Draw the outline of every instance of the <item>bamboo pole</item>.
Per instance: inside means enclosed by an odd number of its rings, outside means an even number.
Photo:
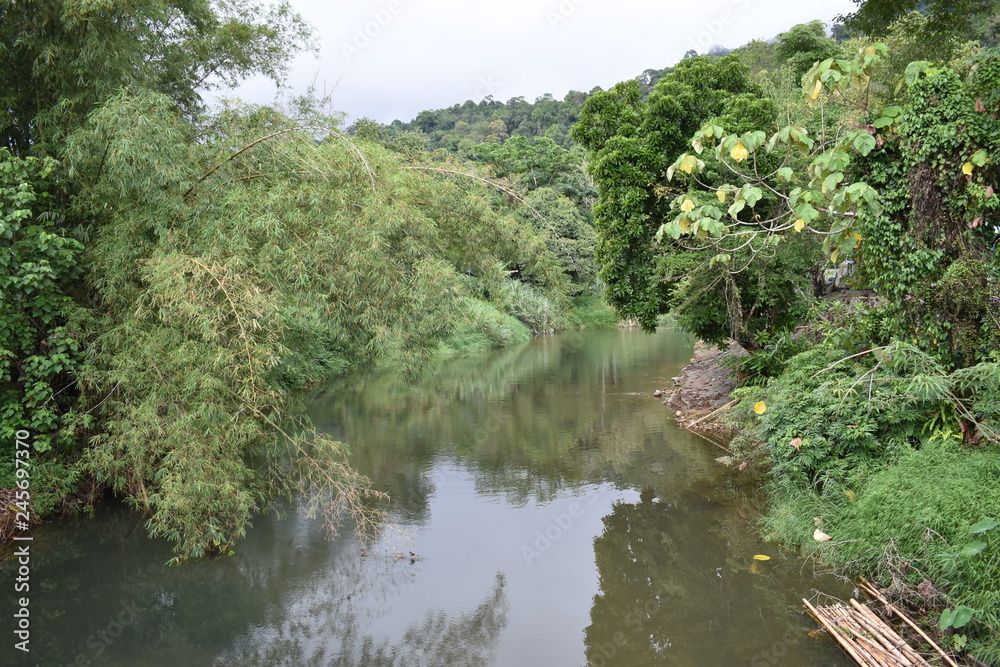
[[[858,643],[866,647],[869,653],[874,657],[877,664],[881,667],[899,667],[900,663],[895,657],[885,650],[883,646],[874,639],[865,634],[866,631],[861,625],[851,627],[852,632],[855,634]]]
[[[866,636],[851,629],[856,633],[857,643],[867,648],[869,653],[873,658],[873,662],[880,667],[898,667],[899,663],[891,656],[881,649],[877,642]]]
[[[838,604],[824,609],[837,623],[836,625],[849,633],[848,639],[853,642],[860,653],[867,658],[866,664],[876,667],[895,667],[885,662],[880,656],[879,647],[870,645],[870,640],[860,630],[848,607]]]
[[[736,454],[724,446],[716,442],[702,433],[700,433],[697,431],[689,431],[693,434],[707,441],[726,452],[732,455],[732,456],[736,456]]]
[[[852,599],[850,601],[856,612],[856,619],[859,625],[869,632],[897,661],[908,666],[912,665],[909,659],[903,655],[900,646],[903,642],[890,628],[886,627],[884,622],[876,617],[869,616],[870,611],[863,605],[858,604],[856,600]]]
[[[960,667],[951,658],[912,621],[905,615],[889,602],[870,585],[866,582],[862,582],[861,586],[885,605],[888,610],[894,613],[912,628],[926,641],[932,646],[950,667]]]
[[[892,635],[901,641],[900,647],[904,654],[917,665],[926,665],[928,664],[925,658],[921,655],[911,646],[902,639],[894,630]],[[884,624],[884,623],[871,609],[864,605],[858,605],[865,610],[869,617],[873,618]]]
[[[915,653],[903,639],[890,628],[865,605],[860,604],[853,598],[849,601],[867,623],[870,630],[877,630],[879,638],[899,661],[908,666],[914,665],[911,653]],[[916,665],[925,662],[921,657]]]
[[[694,426],[702,421],[731,406],[738,402],[739,399],[735,399],[705,415],[690,424],[683,427],[687,429],[691,429]]]
[[[842,636],[826,619],[809,601],[803,598],[802,600],[813,615],[854,660],[861,665],[865,665],[866,661],[862,658],[853,647],[852,643]]]

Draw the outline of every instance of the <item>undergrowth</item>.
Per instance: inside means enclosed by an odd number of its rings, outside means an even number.
[[[903,591],[934,591],[933,600],[925,600],[925,608],[936,610],[925,618],[938,624],[948,648],[965,651],[990,664],[1000,663],[1000,456],[996,434],[1000,373],[996,363],[985,363],[951,372],[911,344],[898,341],[865,351],[845,350],[826,342],[789,359],[783,373],[762,386],[743,387],[733,394],[740,399],[735,418],[741,430],[733,445],[741,456],[769,465],[772,507],[761,523],[770,538],[820,555],[824,561]],[[833,538],[828,541],[816,540],[817,530]]]

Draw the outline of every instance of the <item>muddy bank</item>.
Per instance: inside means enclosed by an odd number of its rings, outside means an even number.
[[[717,347],[697,342],[694,357],[682,370],[681,374],[673,378],[673,386],[655,391],[654,396],[663,398],[663,404],[673,410],[678,422],[685,427],[703,431],[716,431],[722,428],[711,414],[731,402],[730,393],[737,385],[733,371],[721,362],[726,358],[744,356],[748,352],[737,343],[731,343],[724,351]]]

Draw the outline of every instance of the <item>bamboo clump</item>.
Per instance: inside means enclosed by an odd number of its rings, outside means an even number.
[[[803,598],[803,603],[814,617],[853,659],[863,667],[929,667],[930,663],[915,650],[867,606],[851,599],[849,605],[839,601],[831,605],[818,607]],[[897,609],[888,604],[875,590],[865,586],[865,590],[886,604],[890,610],[916,629],[916,626]],[[922,633],[924,637],[950,667],[957,667],[948,655]]]

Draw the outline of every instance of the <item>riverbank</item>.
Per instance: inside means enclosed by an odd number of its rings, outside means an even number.
[[[746,355],[746,351],[737,345],[722,350],[699,342],[695,347],[692,359],[673,380],[673,386],[653,393],[672,411],[681,427],[697,431],[722,432],[736,437],[739,442],[733,448],[743,459],[740,469],[749,463],[763,464],[753,430],[742,429],[727,409],[746,397],[737,392],[738,382],[730,365],[725,362],[728,357]],[[817,542],[815,549],[802,551],[818,558],[819,562],[832,566],[856,581],[880,581],[888,572],[892,575],[881,592],[889,601],[917,622],[925,634],[921,635],[912,628],[904,624],[884,607],[879,609],[882,615],[910,645],[934,653],[925,640],[929,637],[938,644],[953,648],[957,629],[941,630],[941,616],[951,610],[944,582],[934,582],[921,575],[919,582],[910,580],[906,575],[920,567],[916,559],[903,560],[890,539],[885,545],[885,560],[873,567],[860,566],[856,563],[845,563],[835,552],[838,542]],[[770,541],[786,542],[786,535],[774,529],[772,519],[759,527]],[[956,663],[977,666],[988,664],[967,655]],[[845,494],[852,503],[857,494],[852,491]],[[822,515],[814,518],[817,526],[822,526]],[[776,505],[782,513],[786,508],[779,501]],[[766,473],[773,483],[776,478],[774,473]],[[837,536],[842,541],[847,537],[842,533]],[[820,531],[826,541],[831,539]]]
[[[678,423],[686,428],[702,431],[717,431],[726,430],[724,424],[716,417],[722,414],[722,408],[731,402],[731,393],[738,385],[734,370],[724,363],[727,358],[744,356],[748,353],[737,343],[732,343],[724,350],[716,346],[709,346],[699,341],[695,345],[693,358],[673,380],[673,386],[653,392],[655,397],[663,398],[663,404],[673,410]]]

